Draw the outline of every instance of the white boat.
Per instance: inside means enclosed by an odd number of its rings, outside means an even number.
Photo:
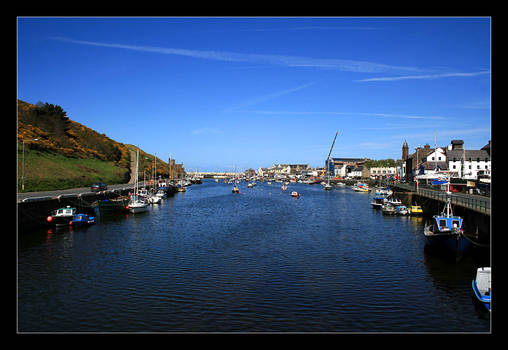
[[[138,179],[138,175],[139,147],[137,150],[137,158],[135,176],[135,180],[134,193],[131,197],[129,203],[127,207],[131,213],[135,213],[146,212],[148,209],[148,203],[142,198],[138,195],[138,186],[139,188]]]
[[[156,196],[162,198],[160,199],[165,199],[166,197],[166,192],[163,190],[158,190],[156,194]]]
[[[134,194],[131,198],[131,200],[128,205],[129,210],[131,213],[135,213],[146,212],[148,209],[148,203],[136,196]]]
[[[476,277],[472,282],[472,286],[474,294],[477,300],[489,311],[491,310],[491,267],[481,267],[477,268]]]
[[[156,195],[152,195],[151,197],[150,195],[149,202],[152,204],[159,204],[162,200],[162,198]]]
[[[353,186],[353,190],[356,192],[369,192],[370,190],[368,184],[362,183],[358,183]]]
[[[386,201],[395,207],[402,205],[402,203],[400,199],[394,198],[393,197],[389,199]]]
[[[390,188],[386,187],[377,187],[376,190],[375,194],[378,195],[383,196],[387,196],[387,197],[392,195],[393,193],[393,192]]]
[[[382,213],[386,215],[394,215],[396,213],[395,208],[392,204],[388,203],[384,203],[382,207]]]
[[[396,214],[401,215],[406,215],[408,214],[408,210],[406,206],[402,205],[399,205],[395,207]]]

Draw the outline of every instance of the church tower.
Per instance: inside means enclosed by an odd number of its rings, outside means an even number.
[[[407,140],[405,140],[402,147],[402,161],[405,161],[408,157],[408,145],[406,141]]]

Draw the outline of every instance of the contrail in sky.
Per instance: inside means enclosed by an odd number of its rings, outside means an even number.
[[[488,71],[480,71],[482,72],[462,73],[448,73],[428,75],[413,75],[407,76],[387,77],[367,78],[368,79],[355,80],[358,82],[383,81],[392,81],[412,79],[433,79],[447,77],[468,77],[491,73]]]
[[[276,55],[266,54],[249,54],[221,51],[212,51],[192,50],[177,48],[170,48],[147,46],[130,45],[79,40],[60,37],[53,37],[52,39],[71,43],[84,45],[123,49],[163,54],[184,56],[196,58],[232,62],[243,62],[276,65],[292,67],[306,67],[330,69],[334,69],[343,71],[368,73],[392,71],[421,71],[419,68],[400,66],[395,66],[371,62],[351,60],[335,59],[324,59],[295,56]]]

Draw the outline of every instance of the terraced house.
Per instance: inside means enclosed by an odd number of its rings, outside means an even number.
[[[451,171],[452,176],[470,180],[476,180],[482,177],[490,177],[491,171],[491,161],[490,157],[491,145],[491,141],[479,150],[465,150],[463,140],[452,140],[450,145],[433,149],[427,144],[422,148],[418,146],[413,154],[409,154],[407,142],[403,142],[402,153],[403,161],[401,170],[402,176],[410,181],[414,176],[419,175],[427,174],[431,175],[437,171]]]

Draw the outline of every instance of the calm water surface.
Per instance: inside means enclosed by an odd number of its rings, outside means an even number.
[[[424,218],[384,216],[369,205],[373,194],[357,193],[341,186],[325,192],[320,185],[291,184],[286,192],[280,190],[280,183],[261,183],[250,189],[245,182],[240,185],[241,195],[232,195],[232,186],[205,179],[202,185],[195,185],[141,214],[126,214],[99,218],[97,225],[81,229],[43,230],[20,236],[18,256],[18,331],[23,332],[490,332],[490,315],[473,304],[471,282],[480,263],[472,256],[457,262],[426,251],[423,233]],[[301,198],[291,198],[290,190],[300,191]]]

